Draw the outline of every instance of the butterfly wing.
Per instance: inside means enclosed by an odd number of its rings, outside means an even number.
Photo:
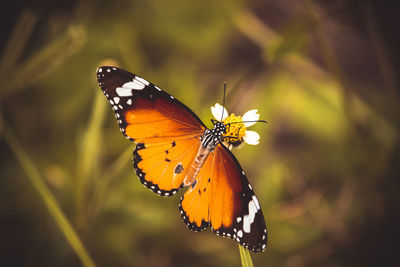
[[[180,213],[188,228],[197,231],[204,229],[209,225],[216,234],[233,239],[247,248],[255,252],[263,251],[266,247],[267,243],[267,232],[263,214],[258,201],[245,174],[234,156],[225,146],[218,144],[214,151],[210,153],[202,169],[199,174],[197,182],[195,186],[187,191],[181,200],[180,206]]]
[[[112,106],[121,131],[127,138],[137,143],[134,153],[134,168],[142,183],[157,194],[168,196],[175,194],[181,186],[185,175],[195,155],[200,144],[199,140],[205,128],[204,124],[190,109],[170,95],[156,86],[136,75],[118,68],[105,66],[97,69],[97,76],[98,82],[104,94]]]

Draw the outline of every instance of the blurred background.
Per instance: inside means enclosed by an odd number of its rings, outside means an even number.
[[[394,5],[389,1],[250,0],[196,1],[173,0],[113,1],[14,1],[2,8],[0,31],[0,144],[1,148],[0,191],[0,266],[207,266],[240,266],[239,248],[233,241],[217,237],[210,231],[195,233],[187,230],[178,213],[179,197],[161,198],[142,186],[134,172],[131,160],[134,144],[122,137],[112,111],[96,82],[95,69],[102,64],[120,66],[156,84],[186,104],[210,127],[210,107],[222,99],[224,79],[228,85],[226,103],[228,111],[239,115],[254,107],[269,124],[258,124],[251,129],[260,132],[262,142],[257,146],[244,145],[234,150],[260,201],[269,228],[269,245],[266,252],[252,255],[254,266],[400,266],[396,248],[399,236],[399,176],[400,150],[399,137],[400,116],[398,73],[400,65],[398,4]]]

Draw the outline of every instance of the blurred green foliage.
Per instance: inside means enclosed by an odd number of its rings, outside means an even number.
[[[46,1],[22,7],[2,45],[0,66],[1,134],[1,169],[0,194],[1,219],[0,266],[79,266],[82,260],[89,267],[92,261],[99,266],[241,266],[237,245],[230,240],[216,237],[212,232],[194,233],[187,230],[178,213],[179,197],[161,198],[143,187],[135,176],[131,162],[133,144],[122,138],[111,110],[96,83],[95,69],[101,65],[117,65],[142,76],[175,96],[193,110],[210,127],[210,106],[222,101],[223,81],[228,80],[227,109],[237,115],[255,107],[268,123],[254,126],[261,136],[260,146],[241,146],[233,151],[248,175],[262,206],[269,230],[269,247],[265,253],[252,254],[254,266],[389,266],[396,257],[393,253],[398,216],[399,100],[394,68],[372,8],[367,2],[357,6],[366,35],[334,15],[321,2],[284,0],[278,3],[260,0],[248,1],[88,1],[72,1],[67,7]]]

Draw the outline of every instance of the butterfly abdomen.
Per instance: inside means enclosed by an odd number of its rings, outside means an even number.
[[[201,138],[201,144],[199,148],[195,158],[192,163],[188,171],[184,180],[184,185],[187,186],[193,185],[196,180],[197,176],[204,164],[210,152],[211,152],[215,149],[216,145],[220,142],[222,133],[225,132],[225,127],[223,123],[217,122],[212,130],[206,129],[203,136]]]
[[[186,175],[184,180],[184,184],[185,186],[189,186],[193,184],[196,180],[197,176],[208,156],[210,152],[211,151],[201,145],[200,146],[196,155]]]

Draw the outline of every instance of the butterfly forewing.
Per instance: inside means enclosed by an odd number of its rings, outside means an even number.
[[[213,199],[213,203],[223,203],[223,214],[222,219],[219,219],[220,212],[217,207],[214,214],[212,203],[210,218],[212,228],[217,234],[231,238],[235,240],[247,248],[255,252],[263,251],[266,247],[267,243],[267,232],[264,217],[260,205],[246,176],[240,165],[230,150],[221,144],[216,147],[216,159],[214,175],[219,178],[213,184],[213,190],[220,191],[224,191],[224,199],[219,194],[219,201]],[[227,198],[233,200],[229,202],[225,200]],[[231,210],[229,213],[224,210]]]
[[[140,77],[121,69],[114,67],[100,67],[97,71],[98,82],[103,92],[112,106],[114,110],[122,132],[134,141],[138,143],[144,143],[148,138],[152,142],[162,142],[164,137],[177,137],[196,132],[201,135],[205,128],[204,124],[201,121],[192,111],[172,96]]]
[[[122,133],[128,138],[138,144],[134,152],[134,166],[137,174],[144,185],[156,193],[165,196],[169,196],[175,194],[182,184],[183,176],[191,163],[195,154],[187,149],[196,151],[200,144],[199,140],[205,128],[199,118],[188,108],[169,94],[140,77],[131,73],[115,67],[100,67],[97,71],[98,82],[114,111]]]
[[[258,201],[245,174],[233,154],[223,145],[219,144],[209,155],[201,171],[198,176],[197,182],[193,188],[189,188],[182,199],[180,205],[180,213],[188,228],[194,230],[198,231],[203,229],[210,225],[216,234],[233,239],[247,248],[255,252],[263,251],[266,247],[267,241],[267,231],[263,215]],[[208,207],[207,211],[203,207]]]

